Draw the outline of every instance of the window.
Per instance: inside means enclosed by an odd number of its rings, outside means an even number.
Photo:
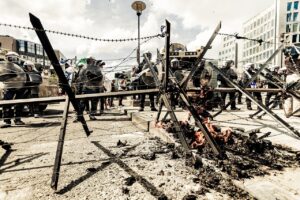
[[[298,24],[296,23],[293,24],[293,29],[292,30],[293,32],[297,32],[298,28]]]
[[[36,45],[36,54],[39,55],[43,55],[43,49],[41,45],[37,44]]]
[[[294,12],[296,13],[293,13],[293,21],[298,21],[298,12]]]
[[[27,42],[27,49],[28,53],[36,54],[35,53],[35,47],[34,43],[30,42]]]
[[[292,43],[296,43],[297,39],[297,35],[293,35],[292,38]]]
[[[18,47],[16,48],[18,48],[18,52],[25,52],[25,48],[26,50],[25,45],[25,41],[21,40],[18,40],[17,43]]]
[[[294,10],[298,10],[299,2],[300,1],[295,1],[294,4]]]
[[[292,13],[288,13],[286,16],[286,21],[289,22],[292,20]]]
[[[292,6],[292,2],[288,2],[287,5],[287,11],[291,11]]]

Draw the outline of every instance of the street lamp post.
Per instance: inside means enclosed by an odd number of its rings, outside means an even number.
[[[142,13],[142,11],[146,9],[146,4],[144,2],[140,1],[136,1],[134,2],[133,2],[131,6],[133,10],[135,10],[137,14],[138,18],[138,40],[137,57],[137,62],[139,66],[140,64],[140,17]]]

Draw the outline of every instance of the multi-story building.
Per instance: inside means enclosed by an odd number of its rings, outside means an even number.
[[[242,47],[243,51],[242,56],[242,62],[245,63],[250,62],[257,63],[261,63],[265,61],[274,51],[276,41],[275,20],[276,16],[275,11],[276,7],[275,4],[253,17],[247,21],[243,25],[243,36],[252,39],[261,39],[265,42],[260,43],[256,41],[246,40],[243,41],[243,45]]]
[[[242,26],[242,32],[240,35],[244,36],[250,39],[262,40],[262,43],[250,40],[241,40],[242,42],[238,44],[240,54],[238,56],[239,66],[248,62],[257,63],[264,63],[274,52],[281,44],[281,35],[284,34],[286,39],[286,44],[295,44],[300,43],[300,18],[299,14],[300,10],[299,0],[275,0],[274,4],[246,21]],[[235,46],[234,37],[230,38],[224,37],[222,43],[222,47],[219,53],[219,61],[231,59],[235,56],[234,46]],[[283,63],[283,57],[280,52],[272,61],[271,64],[279,64]]]
[[[219,65],[221,65],[223,61],[230,60],[235,60],[236,50],[236,39],[233,37],[228,36],[224,36],[222,39],[221,47],[221,51],[219,51],[219,56],[218,61],[219,59]]]
[[[48,58],[43,49],[42,45],[32,42],[24,40],[16,39],[10,36],[6,35],[0,35],[0,48],[8,51],[12,51],[17,53],[19,54],[21,58],[34,62],[37,67],[42,66],[46,67],[50,67],[50,62]],[[55,52],[59,60],[64,59],[65,59],[65,57],[59,50],[55,50]]]
[[[286,1],[281,1],[281,3],[279,6],[279,12],[283,13],[282,14],[282,16],[279,20],[280,28],[281,30],[285,30],[285,35],[288,36],[289,42],[294,44],[300,42],[300,28],[299,5],[299,1],[297,0],[298,1],[284,0]]]
[[[244,36],[255,39],[262,39],[264,42],[261,44],[257,43],[259,42],[244,40],[242,60],[244,63],[248,62],[261,63],[265,62],[273,53],[277,49],[281,43],[281,35],[284,34],[286,39],[285,42],[290,45],[300,43],[300,29],[299,4],[299,0],[277,0],[274,4],[265,10],[253,17],[243,24],[243,32]],[[282,58],[282,54],[278,54],[274,60],[273,60],[272,64],[282,64],[283,60]]]

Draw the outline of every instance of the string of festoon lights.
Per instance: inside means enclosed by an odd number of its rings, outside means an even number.
[[[62,35],[70,37],[80,38],[84,39],[91,40],[99,42],[124,42],[137,41],[139,38],[123,38],[115,39],[99,38],[88,36],[70,33],[52,30],[46,29],[38,29],[31,27],[18,25],[5,23],[0,22],[0,26],[8,27],[13,28],[28,30],[37,31],[42,31],[54,34]],[[164,37],[164,35],[162,34],[156,34],[154,35],[147,36],[143,37],[140,37],[140,41],[141,40],[146,40],[158,37]]]

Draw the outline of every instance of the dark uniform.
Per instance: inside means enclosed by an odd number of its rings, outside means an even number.
[[[11,118],[15,117],[15,119],[14,121],[16,125],[22,125],[25,123],[21,121],[21,115],[23,107],[22,105],[18,104],[14,106],[15,108],[15,110],[13,110],[11,106],[3,106],[3,115],[4,121],[6,124],[7,125],[11,125]],[[4,92],[4,100],[21,99],[23,99],[24,98],[26,89],[24,88],[19,89],[11,88],[9,89],[5,89]]]
[[[18,104],[14,106],[14,110],[13,111],[12,106],[3,106],[3,113],[4,125],[0,126],[3,128],[7,127],[11,125],[11,118],[15,117],[14,121],[16,125],[22,125],[26,124],[21,120],[21,115],[23,107],[22,105]],[[9,87],[4,89],[4,100],[21,99],[25,98],[25,94],[26,88],[22,87]],[[20,83],[22,81],[26,82],[26,74],[23,68],[17,64],[11,62],[7,64],[8,69],[9,69],[13,70],[11,71],[17,73],[16,76],[21,78],[19,79]]]
[[[88,64],[86,68],[81,70],[79,76],[79,81],[83,83],[82,92],[84,94],[88,94],[99,93],[100,91],[100,84],[103,78],[103,75],[99,67],[95,66],[93,61],[88,61]],[[91,109],[89,115],[90,119],[92,120],[96,120],[95,115],[97,110],[97,106],[99,99],[100,98],[92,98],[90,99],[91,103]],[[86,101],[82,100],[80,104],[81,110],[84,111],[86,103]]]
[[[152,84],[150,85],[146,84],[144,80],[142,75],[139,79],[139,88],[142,89],[152,89],[156,88],[154,83],[154,79],[153,82],[153,86]],[[145,60],[143,60],[138,67],[136,71],[136,73],[139,73],[144,70],[148,67]],[[155,109],[154,94],[149,94],[150,103],[151,111],[157,111],[156,107]],[[140,107],[139,111],[144,111],[145,98],[145,94],[141,94],[140,97]],[[149,59],[151,59],[151,53],[149,56]]]
[[[274,77],[276,77],[278,79],[280,79],[280,75],[278,74],[278,70],[274,69],[275,70],[271,72],[266,74],[268,88],[273,89],[278,89],[278,87],[274,84],[274,80],[276,84],[277,81],[273,79],[275,78]],[[269,103],[272,96],[276,96],[278,94],[275,92],[268,92],[265,99],[265,105],[267,106]],[[280,99],[276,100],[275,104],[280,106],[281,107]],[[279,67],[278,68],[279,70]]]
[[[84,83],[82,81],[81,83],[81,78],[79,76],[81,72],[81,70],[83,70],[84,65],[82,64],[80,65],[78,65],[78,70],[79,71],[75,72],[74,84],[75,82],[76,94],[78,95],[83,94],[83,87]],[[85,109],[89,114],[90,107],[89,102],[90,101],[86,99],[82,101],[86,102],[85,103]]]
[[[117,89],[115,84],[115,80],[112,80],[111,85],[111,91],[109,92],[117,92]],[[113,103],[114,97],[110,97],[109,102],[109,106],[112,107],[115,105]]]
[[[39,96],[39,86],[42,82],[42,78],[40,73],[37,71],[33,69],[33,64],[32,66],[28,65],[28,67],[26,63],[24,65],[24,69],[26,73],[27,77],[27,81],[26,86],[28,86],[28,88],[26,92],[26,96],[29,98],[38,98]],[[37,103],[35,103],[30,105],[30,113],[36,117],[38,117],[39,113],[39,104]]]
[[[252,66],[251,68],[247,69],[243,72],[242,78],[243,84],[244,85],[249,81],[254,74],[257,74]],[[256,78],[251,84],[250,82],[250,87],[255,88],[259,88],[260,86],[260,82],[258,78]],[[262,102],[262,97],[260,92],[253,92],[252,94],[261,104]],[[246,98],[246,102],[247,108],[248,110],[252,110],[251,101],[250,99]]]
[[[235,62],[231,61],[227,61],[225,65],[221,70],[230,80],[237,80],[237,78],[238,78],[236,73],[231,67],[231,65]],[[225,109],[225,103],[227,95],[228,93],[229,95],[229,96],[231,104],[231,110],[237,110],[235,99],[235,92],[222,92],[221,95],[222,100],[222,104],[221,105],[222,109]],[[219,74],[218,73],[217,79],[220,83],[220,87],[229,88],[233,87]]]

